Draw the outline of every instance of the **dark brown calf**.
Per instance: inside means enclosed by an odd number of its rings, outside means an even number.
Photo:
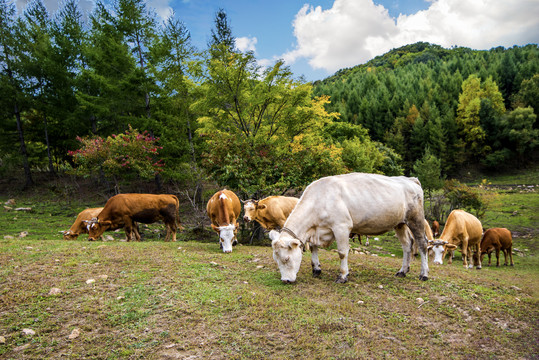
[[[504,258],[505,262],[504,265],[507,266],[508,264],[508,253],[510,258],[510,265],[514,266],[512,255],[512,237],[511,233],[508,229],[504,228],[492,228],[485,231],[482,238],[481,243],[481,261],[485,253],[487,254],[489,259],[488,266],[492,265],[491,264],[491,254],[494,250],[496,252],[497,264],[496,266],[499,268],[500,264],[499,258],[501,249],[504,253]]]
[[[431,226],[432,232],[434,237],[438,237],[440,234],[440,226],[438,221],[434,220],[432,223],[432,228]]]

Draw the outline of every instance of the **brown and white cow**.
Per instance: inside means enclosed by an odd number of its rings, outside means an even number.
[[[88,233],[88,225],[83,221],[87,220],[91,220],[92,218],[96,218],[99,213],[103,210],[103,206],[99,208],[89,208],[84,210],[79,213],[75,221],[72,225],[69,230],[62,231],[64,240],[76,240],[80,234]]]
[[[455,249],[460,246],[462,254],[464,267],[471,268],[474,264],[477,269],[481,269],[480,248],[482,233],[482,226],[480,221],[473,215],[462,210],[453,210],[450,214],[447,220],[443,231],[439,239],[433,241],[429,241],[428,249],[434,253],[433,264],[443,264],[443,260],[447,252]],[[474,253],[473,265],[472,262],[472,250]],[[453,263],[451,257],[448,262],[449,264]]]
[[[432,223],[432,225],[431,229],[434,236],[436,237],[440,235],[440,225],[438,221],[434,220]]]
[[[481,262],[485,254],[489,255],[488,256],[488,266],[491,266],[491,254],[494,250],[496,254],[497,265],[495,266],[500,267],[500,249],[504,254],[505,266],[509,265],[508,264],[508,257],[510,257],[510,265],[514,266],[512,254],[512,237],[511,233],[508,229],[504,228],[492,228],[485,231],[482,238],[481,243]]]
[[[282,228],[289,215],[297,203],[299,199],[294,197],[280,196],[270,196],[260,200],[250,200],[243,201],[244,207],[244,216],[243,218],[245,222],[256,221],[264,228],[270,230],[278,228]]]
[[[312,255],[311,262],[314,276],[318,276],[321,272],[318,254],[318,247],[326,247],[336,240],[338,253],[341,260],[340,273],[336,281],[340,283],[346,282],[349,273],[348,269],[349,237],[350,233],[380,235],[394,228],[403,247],[403,263],[396,275],[403,278],[409,270],[411,255],[411,247],[405,239],[405,226],[409,227],[418,243],[421,256],[421,270],[419,279],[428,280],[428,260],[426,254],[427,245],[424,228],[423,191],[418,179],[405,177],[389,177],[375,174],[351,173],[322,178],[310,184],[305,190],[299,201],[287,220],[281,232],[271,231],[269,236],[272,240],[273,256],[278,265],[281,275],[281,280],[287,284],[295,281],[301,264],[303,247],[310,242]]]
[[[237,222],[237,218],[239,217],[241,210],[241,204],[239,198],[231,191],[226,189],[216,192],[210,199],[207,204],[207,213],[211,221],[211,226],[213,230],[219,234],[220,247],[223,249],[223,252],[228,253],[232,252],[232,247],[237,244],[236,235],[239,224]]]
[[[178,228],[182,230],[179,219],[179,200],[175,195],[163,194],[138,194],[119,194],[112,197],[108,200],[103,209],[96,218],[85,222],[89,224],[89,240],[95,240],[107,230],[115,230],[123,227],[125,231],[127,241],[131,241],[133,232],[135,233],[136,240],[140,241],[140,234],[135,230],[136,222],[148,224],[163,220],[166,226],[166,232],[165,241],[176,241],[176,232]]]

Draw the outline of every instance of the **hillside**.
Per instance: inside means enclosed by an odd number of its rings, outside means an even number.
[[[413,165],[428,149],[441,160],[444,172],[448,173],[467,164],[475,164],[497,169],[511,161],[511,166],[520,166],[533,157],[533,150],[537,145],[537,126],[539,75],[539,50],[536,44],[506,49],[499,47],[484,51],[461,48],[445,49],[437,45],[420,42],[395,49],[364,64],[338,71],[335,75],[313,84],[315,96],[329,95],[332,101],[327,110],[340,113],[340,121],[360,125],[368,130],[371,138],[393,148],[401,156],[407,171],[411,171]],[[520,142],[516,133],[513,138],[510,133],[524,130],[531,136]],[[519,116],[526,118],[526,125],[514,119]]]

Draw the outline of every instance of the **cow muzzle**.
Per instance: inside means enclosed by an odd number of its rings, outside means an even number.
[[[245,216],[244,215],[243,220],[248,223],[249,222],[252,220],[247,216]]]
[[[284,284],[293,284],[294,282],[294,281],[286,279],[281,279]]]

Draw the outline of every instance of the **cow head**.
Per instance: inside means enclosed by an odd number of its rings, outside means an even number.
[[[232,252],[232,247],[237,244],[236,234],[237,226],[230,224],[231,225],[222,226],[218,227],[219,239],[221,247],[226,254]]]
[[[244,211],[245,213],[243,218],[245,222],[249,222],[255,220],[257,211],[262,210],[266,208],[266,204],[260,204],[259,206],[259,201],[257,200],[245,200],[247,201],[242,201],[244,205]]]
[[[90,220],[84,220],[87,226],[88,231],[89,241],[94,241],[98,239],[103,233],[111,227],[111,221],[101,221],[97,218],[94,218]]]
[[[72,232],[71,230],[66,230],[68,231],[60,231],[63,235],[63,239],[66,240],[75,240],[77,239],[79,234],[77,233]]]
[[[285,283],[294,283],[301,264],[302,256],[302,244],[300,240],[285,232],[280,233],[273,229],[269,234],[270,239],[272,240],[273,256],[274,260],[277,262],[281,275],[281,280]]]
[[[434,253],[434,257],[433,264],[443,264],[443,260],[445,256],[448,251],[452,251],[458,247],[453,244],[448,243],[447,241],[439,240],[428,240],[428,251]]]

